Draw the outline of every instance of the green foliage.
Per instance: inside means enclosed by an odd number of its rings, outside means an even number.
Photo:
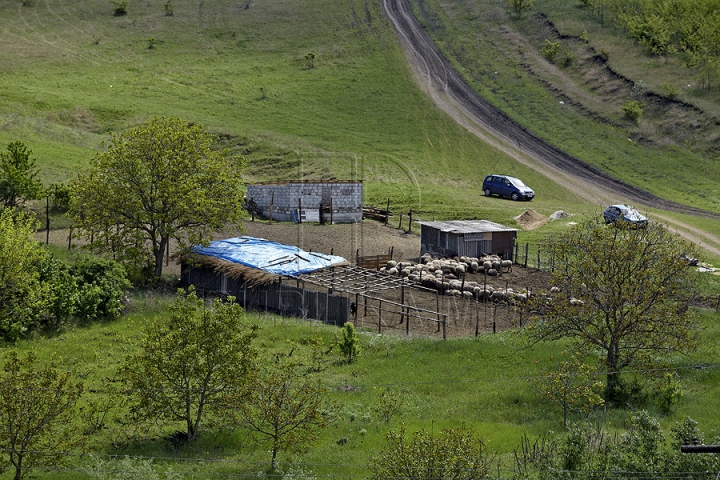
[[[79,433],[67,427],[75,406],[83,391],[82,383],[72,383],[69,373],[59,371],[53,366],[40,366],[31,351],[23,361],[14,350],[9,355],[0,376],[0,458],[5,465],[11,465],[15,472],[15,479],[25,478],[37,468],[61,466],[65,459],[64,452],[78,441]]]
[[[406,439],[406,425],[402,424],[399,431],[390,430],[385,434],[386,446],[371,459],[370,468],[375,478],[398,478],[422,480],[472,480],[484,478],[490,473],[490,458],[484,442],[472,428],[464,425],[458,428],[441,430],[439,435],[421,429],[415,432],[410,440]]]
[[[214,150],[211,143],[217,138],[205,132],[200,124],[189,124],[177,118],[156,117],[120,135],[115,135],[107,149],[97,155],[90,170],[78,176],[72,183],[71,214],[84,237],[95,239],[87,248],[97,252],[110,252],[137,268],[153,263],[155,277],[159,278],[162,273],[164,256],[171,239],[177,239],[181,249],[210,240],[213,232],[223,228],[227,223],[238,224],[242,214],[241,174],[244,163],[240,158],[229,158],[227,153]]]
[[[550,433],[533,442],[525,439],[521,449],[515,452],[515,469],[520,478],[529,480],[559,478],[569,479],[606,478],[663,478],[678,475],[680,471],[685,478],[705,478],[707,472],[717,472],[720,465],[720,459],[715,455],[688,455],[680,452],[681,437],[688,439],[701,434],[697,429],[697,424],[689,418],[674,427],[670,436],[664,435],[656,419],[641,411],[631,417],[626,431],[620,435],[613,435],[603,429],[586,424],[572,425],[566,437]]]
[[[373,409],[383,423],[389,424],[392,418],[400,412],[404,403],[402,395],[398,392],[394,391],[389,391],[383,388],[378,391],[377,403]]]
[[[346,322],[343,328],[342,338],[338,340],[337,345],[341,353],[344,357],[347,363],[352,363],[360,353],[359,339],[354,326],[351,322]]]
[[[86,255],[81,255],[70,268],[70,273],[78,280],[78,297],[76,315],[85,320],[95,320],[99,318],[116,318],[122,313],[122,299],[126,290],[130,288],[130,284],[126,277],[125,269],[118,262],[108,259]]]
[[[30,157],[32,153],[22,141],[16,141],[8,144],[7,151],[0,152],[0,200],[3,206],[12,208],[23,205],[25,201],[39,198],[43,188],[42,182],[38,178],[38,171],[35,160]]]
[[[589,41],[589,39],[588,34],[586,30],[582,30],[584,31],[580,34],[579,39],[584,43],[588,43]]]
[[[650,365],[673,352],[690,352],[696,347],[697,325],[689,309],[683,307],[693,293],[696,283],[695,274],[677,252],[695,251],[694,247],[659,224],[651,223],[644,228],[634,228],[625,222],[606,226],[590,218],[554,240],[546,247],[556,262],[551,282],[559,291],[549,299],[541,295],[533,296],[528,303],[529,312],[538,312],[539,320],[529,323],[528,334],[531,341],[546,341],[568,338],[573,341],[577,352],[591,356],[601,354],[607,376],[605,400],[613,402],[620,372],[626,367]]]
[[[643,104],[639,101],[635,100],[631,100],[624,103],[621,107],[626,117],[631,120],[637,122],[643,113]]]
[[[578,358],[577,354],[572,354],[569,359],[555,362],[550,371],[532,382],[537,390],[543,397],[560,406],[563,411],[563,425],[567,426],[568,412],[575,411],[588,413],[595,407],[603,405],[604,401],[601,396],[603,386],[597,377],[596,372]]]
[[[31,239],[37,225],[32,217],[23,213],[14,214],[11,208],[0,210],[0,337],[9,341],[14,341],[41,324],[44,315],[51,307],[52,301],[50,293],[51,289],[50,285],[41,281],[38,265],[47,259],[43,247]]]
[[[127,7],[128,1],[126,0],[111,0],[110,3],[114,5],[114,15],[117,16],[123,16],[127,14]]]
[[[114,457],[106,458],[96,455],[90,455],[87,461],[87,470],[94,480],[124,480],[130,478],[141,480],[180,480],[188,476],[186,468],[181,472],[176,472],[172,466],[160,465],[154,462],[153,459],[137,459],[126,456],[118,458]]]
[[[172,4],[172,0],[167,0],[165,4],[164,3],[165,16],[173,16],[174,14],[174,9]]]
[[[315,68],[314,67],[314,62],[315,54],[311,52],[309,52],[309,53],[305,55],[306,67],[306,68],[311,69]]]
[[[46,193],[49,197],[51,207],[56,210],[62,212],[66,212],[69,208],[71,190],[68,184],[62,183],[53,183],[46,189]]]
[[[560,50],[560,41],[552,41],[546,38],[544,43],[540,50],[543,55],[548,61],[552,62],[555,58]]]
[[[654,398],[661,412],[668,415],[677,405],[683,394],[682,386],[676,375],[670,372],[665,372],[663,376],[655,386],[654,391]]]
[[[152,37],[148,39],[148,49],[154,49],[155,45],[157,44],[157,40],[153,37]]]
[[[521,17],[522,13],[527,10],[533,7],[535,3],[535,0],[509,0],[510,5],[518,17]]]
[[[666,81],[661,84],[660,89],[661,94],[666,97],[670,99],[674,99],[679,95],[679,91],[670,81]]]
[[[131,407],[132,419],[144,423],[173,423],[180,422],[184,425],[187,441],[195,440],[198,436],[203,418],[208,417],[212,420],[225,412],[219,400],[228,393],[243,387],[254,368],[256,353],[251,341],[257,336],[257,325],[245,326],[242,322],[242,309],[231,296],[227,302],[217,301],[207,305],[191,290],[186,294],[181,290],[177,299],[169,309],[171,316],[169,320],[158,319],[146,329],[140,352],[127,357],[119,372],[132,403]]]
[[[299,365],[284,360],[255,377],[248,385],[248,390],[237,395],[230,395],[230,406],[236,413],[236,424],[249,431],[254,437],[257,444],[269,447],[271,454],[271,472],[276,468],[277,456],[280,451],[287,451],[291,453],[305,453],[317,441],[319,434],[333,419],[336,407],[328,397],[326,389],[318,379],[304,375]]]

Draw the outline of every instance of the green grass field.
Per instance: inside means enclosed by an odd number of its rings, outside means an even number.
[[[172,17],[164,15],[164,0],[128,1],[128,16],[115,17],[112,3],[71,0],[36,1],[24,7],[19,0],[0,2],[0,40],[0,145],[22,139],[33,151],[45,183],[65,182],[86,166],[110,136],[155,115],[170,115],[200,123],[221,136],[221,145],[249,158],[248,181],[306,178],[363,179],[366,203],[383,207],[388,199],[398,212],[412,208],[417,219],[487,219],[514,226],[514,217],[531,208],[547,216],[560,209],[577,216],[598,216],[603,207],[576,195],[541,172],[521,165],[473,136],[437,108],[416,85],[378,1],[278,0],[267,2],[176,0]],[[529,383],[563,348],[557,344],[524,349],[517,333],[509,332],[475,339],[439,341],[362,335],[363,354],[355,365],[332,365],[324,375],[342,409],[339,421],[305,457],[280,459],[298,462],[321,477],[366,475],[366,462],[381,444],[387,427],[373,414],[381,388],[402,395],[404,405],[389,427],[440,429],[466,420],[479,430],[491,449],[507,460],[524,434],[533,437],[562,427],[562,413],[540,400]],[[624,123],[617,108],[606,105],[609,123],[558,103],[558,97],[525,68],[535,43],[519,40],[539,35],[531,16],[518,20],[508,15],[506,1],[412,1],[442,48],[480,93],[543,138],[626,181],[673,200],[718,212],[720,167],[713,154],[691,142],[679,145],[627,140],[655,131],[651,119],[639,127]],[[54,336],[23,341],[16,347],[22,352],[33,350],[44,360],[54,356],[101,395],[106,394],[119,362],[135,349],[143,326],[163,312],[169,300],[161,295],[134,296],[132,310],[119,321],[73,328]],[[115,424],[88,437],[88,448],[97,454],[148,457],[203,479],[220,473],[249,474],[267,469],[270,456],[249,446],[240,432],[212,431],[193,445],[176,451],[163,441],[118,442],[123,433]],[[667,78],[681,85],[687,72],[675,60],[659,65],[615,33],[598,27],[583,11],[565,2],[542,0],[536,5],[564,34],[577,35],[586,29],[595,48],[608,50],[613,68],[654,88]],[[691,357],[671,360],[675,368],[706,364],[713,368],[678,370],[686,392],[675,412],[660,418],[664,429],[689,414],[707,433],[715,427],[720,402],[716,311],[700,311],[704,326],[703,349]],[[334,328],[272,317],[260,319],[264,352],[282,349],[288,339],[298,340],[318,333],[329,342],[337,332]],[[478,184],[488,172],[516,174],[537,191],[531,204],[484,198]],[[713,116],[718,112],[718,93],[684,89],[680,97]],[[543,228],[519,233],[519,242],[539,243],[567,227],[551,221]],[[39,472],[43,478],[91,478],[84,472],[87,459],[72,454],[69,465],[83,471]],[[676,214],[667,216],[708,233],[718,231],[716,222]],[[609,411],[599,419],[613,428],[621,427],[632,410]],[[574,85],[583,72],[553,71],[560,85]],[[720,294],[720,280],[704,276],[703,291]],[[705,252],[704,259],[720,265],[719,257]]]
[[[462,420],[476,428],[492,452],[504,461],[503,478],[509,478],[511,453],[518,448],[523,435],[534,438],[548,431],[562,431],[562,410],[539,397],[531,383],[552,366],[552,358],[563,351],[563,344],[548,344],[528,348],[518,331],[467,339],[437,340],[383,336],[369,332],[361,334],[361,354],[354,364],[342,364],[337,353],[330,354],[323,378],[340,407],[336,425],[325,430],[319,442],[304,456],[280,455],[281,465],[291,462],[320,477],[358,478],[367,474],[366,466],[370,458],[383,444],[384,431],[404,423],[410,432],[422,428],[435,431],[459,425]],[[53,358],[84,381],[87,392],[83,400],[106,400],[113,395],[115,372],[125,356],[136,351],[144,325],[163,314],[169,300],[153,294],[133,298],[131,311],[118,321],[73,328],[52,337],[20,342],[17,348],[22,354],[32,349],[42,361]],[[249,446],[241,431],[218,428],[204,431],[196,443],[177,449],[169,441],[138,438],[127,443],[122,440],[132,427],[118,424],[125,407],[118,402],[108,416],[105,428],[85,436],[85,448],[101,458],[106,455],[131,456],[137,464],[143,457],[203,479],[219,474],[248,474],[266,470],[270,462],[267,452]],[[658,417],[666,429],[687,416],[693,417],[708,435],[714,431],[720,401],[717,339],[720,333],[714,312],[701,311],[704,349],[689,357],[676,358],[672,362],[683,385],[684,395],[671,414],[663,415],[649,405],[649,412]],[[261,325],[260,336],[256,343],[265,359],[275,352],[289,351],[289,340],[298,343],[317,335],[330,345],[339,333],[336,327],[277,317],[249,314],[247,320]],[[92,463],[77,450],[68,453],[70,471],[62,476],[56,472],[42,478],[91,478],[86,471]],[[612,431],[622,428],[633,408],[597,412],[588,418],[599,421]],[[390,392],[403,398],[399,410],[386,425],[377,412],[380,392]],[[81,415],[75,420],[79,428],[86,428],[85,417]],[[570,421],[583,421],[584,415],[573,414]],[[634,372],[648,378],[657,372]],[[168,434],[182,426],[178,425],[166,428]],[[694,369],[694,365],[706,365],[705,369]]]

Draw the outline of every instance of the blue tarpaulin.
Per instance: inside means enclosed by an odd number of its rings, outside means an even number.
[[[245,236],[223,240],[212,241],[208,247],[194,246],[193,253],[219,258],[223,260],[266,271],[273,274],[291,276],[295,277],[304,273],[308,273],[328,267],[341,264],[346,262],[345,258],[339,256],[327,255],[315,252],[307,252],[297,247],[254,237]]]

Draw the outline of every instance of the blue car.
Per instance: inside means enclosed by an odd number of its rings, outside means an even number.
[[[611,205],[606,208],[602,214],[606,224],[615,223],[619,221],[624,221],[637,226],[643,226],[647,224],[648,219],[632,206],[617,204],[619,205]]]
[[[532,200],[534,197],[534,191],[519,179],[511,176],[503,175],[497,175],[493,174],[487,176],[484,180],[483,185],[483,189],[485,196],[490,196],[494,194],[499,196],[511,198],[513,200]]]

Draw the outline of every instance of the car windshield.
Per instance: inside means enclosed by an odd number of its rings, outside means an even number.
[[[512,177],[508,177],[508,178],[515,187],[522,188],[527,186],[519,179]]]

